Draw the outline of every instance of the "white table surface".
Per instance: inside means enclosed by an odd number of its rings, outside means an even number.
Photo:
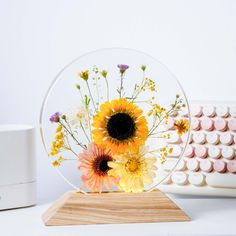
[[[172,199],[192,218],[191,222],[152,223],[146,224],[128,224],[106,225],[89,225],[73,226],[47,227],[43,225],[41,218],[42,213],[50,206],[50,204],[40,205],[33,207],[4,211],[0,211],[0,236],[43,236],[69,236],[73,235],[90,236],[94,235],[99,236],[109,235],[114,236],[118,235],[120,236],[133,235],[137,236],[142,235],[182,235],[236,235],[236,199],[230,198],[214,198],[210,199],[202,198],[195,199],[181,198],[176,198],[172,196]]]

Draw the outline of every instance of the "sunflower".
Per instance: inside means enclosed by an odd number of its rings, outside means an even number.
[[[150,158],[145,157],[147,150],[143,147],[138,150],[129,152],[119,155],[115,156],[115,161],[107,163],[112,169],[108,171],[109,175],[119,178],[119,185],[120,189],[126,192],[141,192],[144,190],[144,186],[152,184],[155,173],[154,171],[157,169],[155,165],[156,159],[155,157],[148,157]]]
[[[176,121],[174,125],[175,129],[176,129],[179,136],[182,136],[182,134],[187,132],[188,131],[190,127],[188,121],[185,119],[180,119]]]
[[[138,148],[145,143],[148,133],[148,129],[147,122],[144,116],[142,116],[142,110],[138,106],[124,98],[120,99],[116,99],[109,102],[106,102],[100,106],[100,110],[94,118],[93,123],[94,130],[92,131],[94,143],[100,147],[105,148],[109,147],[113,153],[122,153],[130,150],[134,150]]]
[[[118,179],[112,176],[108,176],[108,172],[111,168],[108,166],[108,162],[113,160],[112,156],[110,151],[107,151],[103,149],[98,148],[95,144],[90,144],[86,150],[85,149],[83,153],[79,154],[79,159],[80,163],[79,167],[83,172],[83,174],[81,178],[85,186],[90,190],[95,192],[97,191],[101,193],[104,183],[107,189],[111,189],[112,185],[112,184],[116,184],[118,183]]]

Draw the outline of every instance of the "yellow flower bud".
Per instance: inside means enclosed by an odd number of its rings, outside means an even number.
[[[55,167],[56,167],[60,166],[60,162],[56,160],[53,162],[52,161],[52,165]]]
[[[61,132],[62,128],[62,127],[61,123],[60,126],[59,124],[56,130],[56,133]]]
[[[56,140],[60,140],[64,138],[64,134],[61,132],[62,133],[58,133],[55,137]]]
[[[58,159],[58,161],[63,161],[64,159],[61,155]]]
[[[89,76],[89,71],[87,70],[84,71],[78,73],[79,78],[80,77],[86,81],[88,80]]]

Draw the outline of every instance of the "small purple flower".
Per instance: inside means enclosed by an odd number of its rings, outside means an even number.
[[[50,117],[50,121],[53,123],[54,122],[59,122],[59,118],[61,114],[62,113],[57,112],[55,113]]]
[[[119,64],[116,66],[120,69],[120,73],[122,74],[130,67],[127,65],[123,64]]]

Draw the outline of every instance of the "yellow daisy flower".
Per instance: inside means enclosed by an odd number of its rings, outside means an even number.
[[[109,100],[100,106],[100,110],[95,117],[92,124],[94,128],[92,132],[93,136],[94,143],[98,145],[101,148],[109,148],[113,153],[122,153],[130,150],[134,150],[138,148],[145,143],[148,133],[148,128],[146,118],[142,114],[142,110],[138,106],[124,98],[120,99],[116,99],[109,102]]]
[[[119,178],[119,188],[126,192],[143,192],[145,185],[151,185],[155,176],[155,170],[157,169],[155,165],[156,158],[152,157],[147,158],[145,155],[148,151],[143,147],[133,152],[129,152],[119,155],[115,156],[115,162],[108,162],[108,166],[112,168],[112,169],[108,171],[108,174],[117,178]]]
[[[185,119],[180,119],[176,121],[174,125],[176,130],[177,130],[178,135],[181,136],[182,136],[182,134],[187,132],[188,131],[190,127],[188,121]]]

